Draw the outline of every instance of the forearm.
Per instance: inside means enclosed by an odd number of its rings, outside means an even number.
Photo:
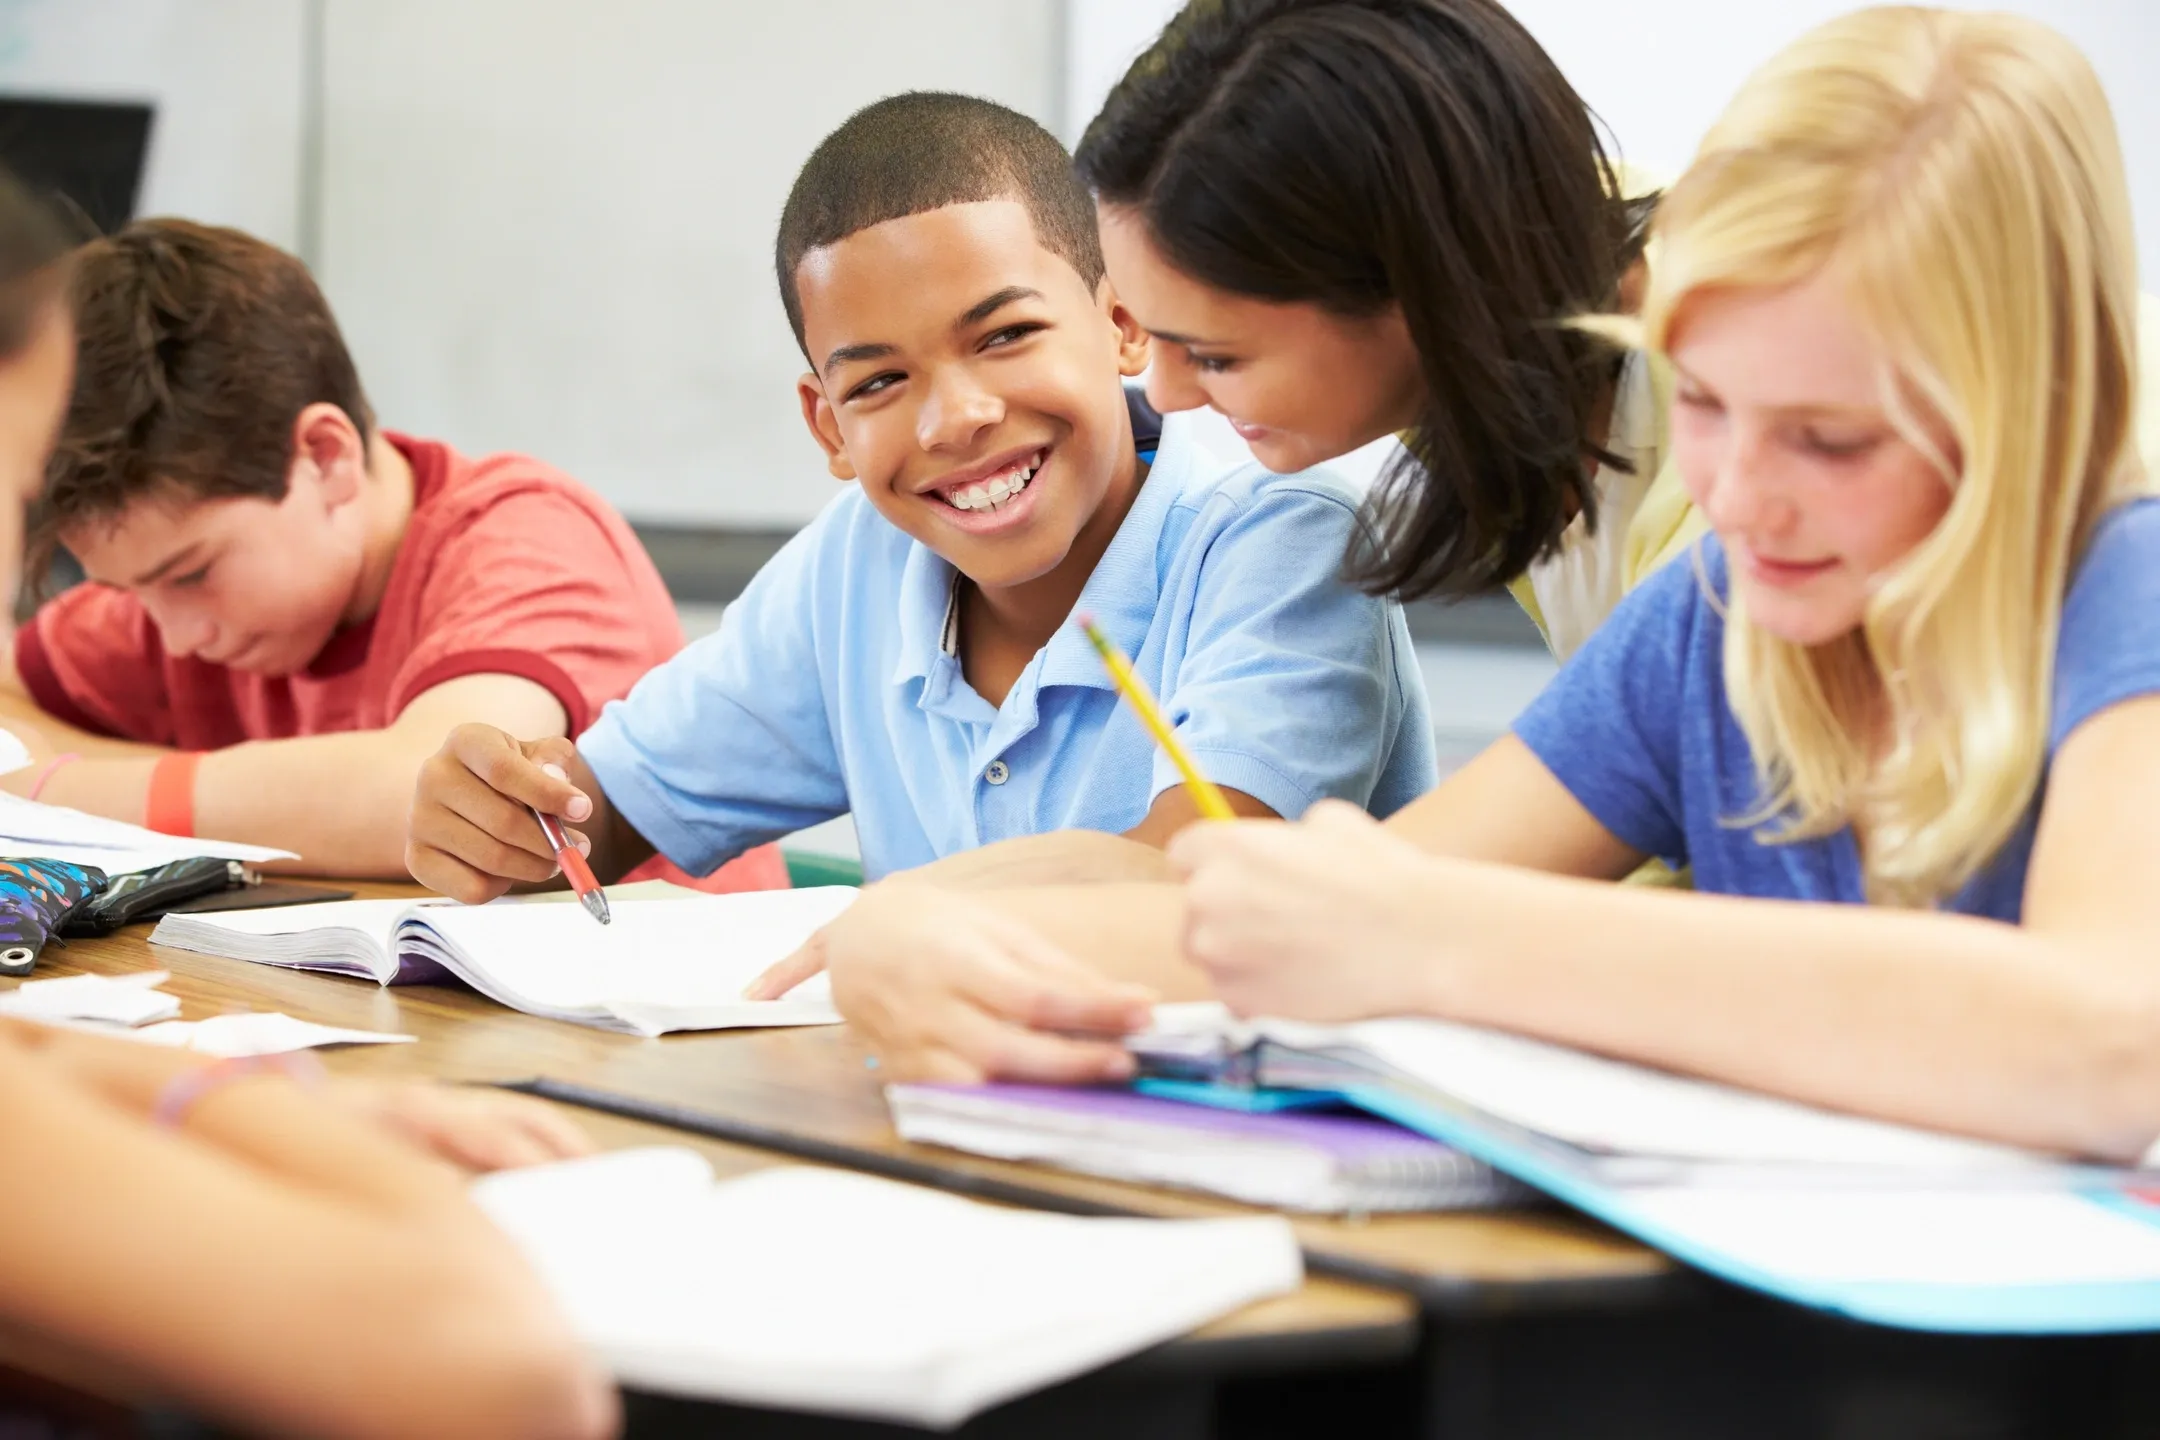
[[[265,1171],[388,1214],[408,1206],[435,1206],[456,1195],[460,1182],[450,1168],[393,1139],[335,1096],[342,1082],[328,1079],[326,1093],[312,1093],[274,1071],[243,1079],[205,1094],[186,1118],[189,1136]],[[189,1072],[204,1069],[216,1062],[188,1052],[0,1018],[0,1043],[11,1043],[121,1113],[147,1120],[169,1087]]]
[[[448,1173],[291,1087],[251,1081],[205,1098],[178,1137],[154,1130],[80,1078],[57,1047],[42,1055],[0,1038],[0,1073],[12,1100],[0,1133],[0,1169],[40,1177],[0,1238],[0,1327],[35,1332],[63,1353],[100,1362],[254,1430],[331,1435],[592,1433],[566,1419],[595,1413],[591,1381],[533,1279]],[[329,1150],[402,1183],[400,1195],[333,1182],[318,1161]],[[230,1146],[235,1131],[252,1123],[271,1144]],[[205,1295],[218,1299],[206,1321]]]
[[[1183,891],[1171,884],[1115,883],[1096,886],[1036,887],[985,890],[971,898],[1032,928],[1045,939],[1108,978],[1148,985],[1162,1001],[1209,999],[1212,992],[1206,977],[1182,953]]]
[[[404,824],[419,766],[434,747],[394,729],[250,742],[204,754],[194,776],[194,832],[199,835],[290,850],[303,858],[290,868],[317,875],[403,879]],[[53,772],[41,796],[45,801],[142,824],[155,760],[149,757],[86,758]]]
[[[1536,875],[1480,866],[1475,912],[1431,916],[1435,944],[1462,958],[1435,964],[1415,994],[1425,1009],[1838,1108],[2022,1144],[2125,1159],[2141,1154],[2160,1130],[2160,997],[2149,970],[2034,931],[1953,915],[1670,893]]]
[[[1122,836],[1086,830],[1064,830],[994,843],[890,876],[887,883],[928,883],[955,890],[990,890],[1027,887],[1170,881],[1174,876],[1160,848]]]

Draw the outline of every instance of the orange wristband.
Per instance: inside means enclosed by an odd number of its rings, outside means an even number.
[[[188,837],[194,836],[195,776],[203,752],[178,752],[162,756],[153,767],[146,800],[144,825],[148,828],[169,835]]]

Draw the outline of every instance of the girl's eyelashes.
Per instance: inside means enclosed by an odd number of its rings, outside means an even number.
[[[1202,354],[1187,350],[1188,362],[1197,370],[1203,373],[1222,373],[1234,368],[1236,362],[1232,357]]]
[[[1864,456],[1876,448],[1882,437],[1874,433],[1848,435],[1828,434],[1809,428],[1801,431],[1799,438],[1802,447],[1811,453],[1828,460],[1854,460]]]
[[[201,584],[206,578],[211,568],[209,562],[186,574],[171,578],[169,583],[176,588],[192,588]]]

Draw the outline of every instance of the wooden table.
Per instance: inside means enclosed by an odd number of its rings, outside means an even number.
[[[1960,1434],[2160,1435],[2160,1349],[2146,1337],[2034,1341],[1922,1336],[1851,1325],[1753,1297],[1687,1272],[1631,1240],[1559,1210],[1294,1221],[1313,1273],[1299,1294],[1244,1310],[1176,1343],[981,1418],[969,1433],[1026,1435],[1437,1434],[1453,1437],[1930,1434],[1938,1421]],[[601,1144],[691,1143],[727,1175],[810,1155],[875,1170],[934,1168],[943,1183],[1050,1206],[1176,1216],[1251,1213],[1237,1204],[963,1156],[898,1140],[864,1050],[843,1026],[638,1038],[522,1016],[459,988],[396,988],[151,947],[141,929],[45,953],[39,975],[169,970],[186,1019],[245,1009],[279,1010],[321,1023],[415,1034],[418,1044],[326,1052],[337,1071],[502,1083],[538,1078],[679,1111],[731,1140],[579,1110]],[[640,1429],[704,1433],[715,1417],[651,1401]],[[735,1439],[773,1433],[774,1416],[733,1411],[726,1432]],[[868,1435],[866,1427],[788,1417],[788,1434]]]

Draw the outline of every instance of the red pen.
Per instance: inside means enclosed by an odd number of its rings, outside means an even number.
[[[585,910],[604,926],[612,922],[607,900],[584,857],[569,840],[558,820],[530,806],[536,819],[574,893]]]

